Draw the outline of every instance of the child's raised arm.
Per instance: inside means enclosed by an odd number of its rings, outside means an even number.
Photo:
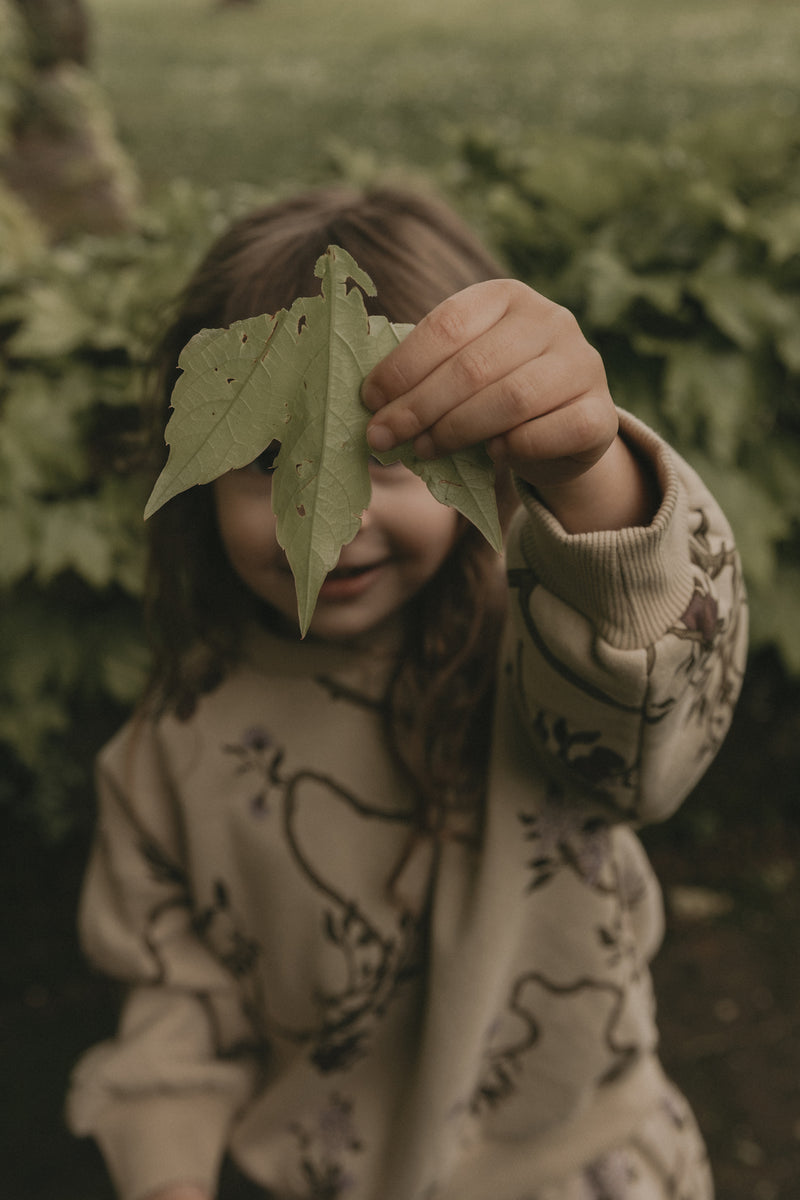
[[[411,438],[420,457],[434,457],[485,441],[494,461],[506,463],[533,487],[569,533],[648,524],[659,504],[654,481],[618,434],[618,419],[599,354],[587,343],[573,315],[518,281],[506,279],[475,284],[438,305],[368,376],[362,393],[366,406],[375,413],[368,430],[368,442],[380,452]]]

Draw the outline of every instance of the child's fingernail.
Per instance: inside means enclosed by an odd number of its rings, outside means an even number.
[[[397,443],[395,438],[392,432],[387,425],[381,424],[377,424],[368,426],[366,435],[369,446],[374,450],[378,452],[385,452],[394,448]]]
[[[426,433],[416,438],[413,445],[416,456],[421,459],[428,460],[433,459],[436,455],[436,449],[432,437]]]
[[[362,389],[362,401],[367,408],[372,412],[376,412],[386,405],[386,398],[381,389],[372,383],[366,383]]]

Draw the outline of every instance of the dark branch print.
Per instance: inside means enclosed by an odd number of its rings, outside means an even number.
[[[291,1123],[290,1130],[297,1142],[300,1174],[303,1181],[300,1195],[306,1200],[338,1200],[356,1184],[350,1159],[362,1151],[363,1146],[354,1124],[352,1101],[335,1092],[331,1094],[327,1107],[319,1113],[314,1126],[299,1122]]]
[[[343,969],[335,973],[344,981],[335,991],[318,987],[311,997],[318,1015],[313,1025],[292,1026],[267,1014],[269,1008],[262,981],[263,950],[231,908],[228,888],[222,879],[214,882],[212,901],[195,914],[195,928],[239,982],[250,1014],[259,1013],[265,1039],[276,1035],[308,1046],[309,1059],[322,1074],[346,1070],[366,1054],[371,1030],[384,1015],[399,987],[419,973],[420,923],[405,911],[399,911],[390,934],[382,933],[359,904],[328,876],[325,863],[314,858],[305,843],[299,820],[304,788],[310,785],[342,804],[360,820],[386,822],[404,829],[410,826],[412,814],[370,805],[327,776],[306,770],[283,774],[284,753],[266,729],[253,727],[238,742],[225,744],[222,751],[237,760],[236,774],[254,777],[258,786],[250,803],[250,814],[259,819],[281,812],[278,825],[283,843],[301,876],[320,898],[319,921],[324,940],[340,955]]]
[[[514,1095],[519,1088],[528,1057],[533,1053],[546,1032],[537,1014],[536,990],[565,1001],[589,992],[607,996],[612,1003],[604,1025],[597,1027],[608,1062],[596,1081],[599,1087],[615,1081],[630,1068],[643,1049],[637,1041],[621,1038],[620,1029],[626,1002],[626,992],[623,986],[610,980],[583,978],[571,983],[559,983],[536,971],[531,971],[515,980],[508,1000],[507,1013],[513,1019],[512,1026],[520,1030],[516,1037],[500,1040],[506,1021],[499,1021],[492,1032],[485,1052],[484,1069],[470,1101],[469,1109],[475,1116],[487,1108],[493,1108]]]
[[[519,812],[518,818],[523,828],[525,840],[534,844],[536,854],[528,863],[531,873],[527,891],[533,891],[547,883],[564,867],[572,869],[580,878],[598,891],[611,892],[617,890],[614,879],[608,877],[610,837],[607,821],[600,816],[566,803],[562,790],[556,783],[550,783],[543,802],[535,809]]]

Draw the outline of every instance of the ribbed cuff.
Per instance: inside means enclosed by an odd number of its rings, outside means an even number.
[[[620,433],[640,458],[649,463],[659,486],[662,502],[650,526],[570,535],[523,480],[516,483],[529,518],[518,533],[521,556],[547,589],[590,619],[606,642],[619,649],[636,649],[652,644],[686,612],[695,586],[689,552],[687,498],[671,449],[653,432],[630,415],[620,411]],[[508,557],[513,566],[513,548]]]

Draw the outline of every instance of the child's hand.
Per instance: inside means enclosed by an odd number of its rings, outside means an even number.
[[[378,452],[412,438],[419,457],[437,457],[484,441],[494,461],[506,464],[535,488],[569,531],[620,527],[649,521],[656,506],[648,477],[617,434],[618,420],[600,357],[584,338],[572,314],[515,280],[497,280],[474,285],[440,304],[368,376],[363,389],[364,403],[375,413],[366,436]]]

